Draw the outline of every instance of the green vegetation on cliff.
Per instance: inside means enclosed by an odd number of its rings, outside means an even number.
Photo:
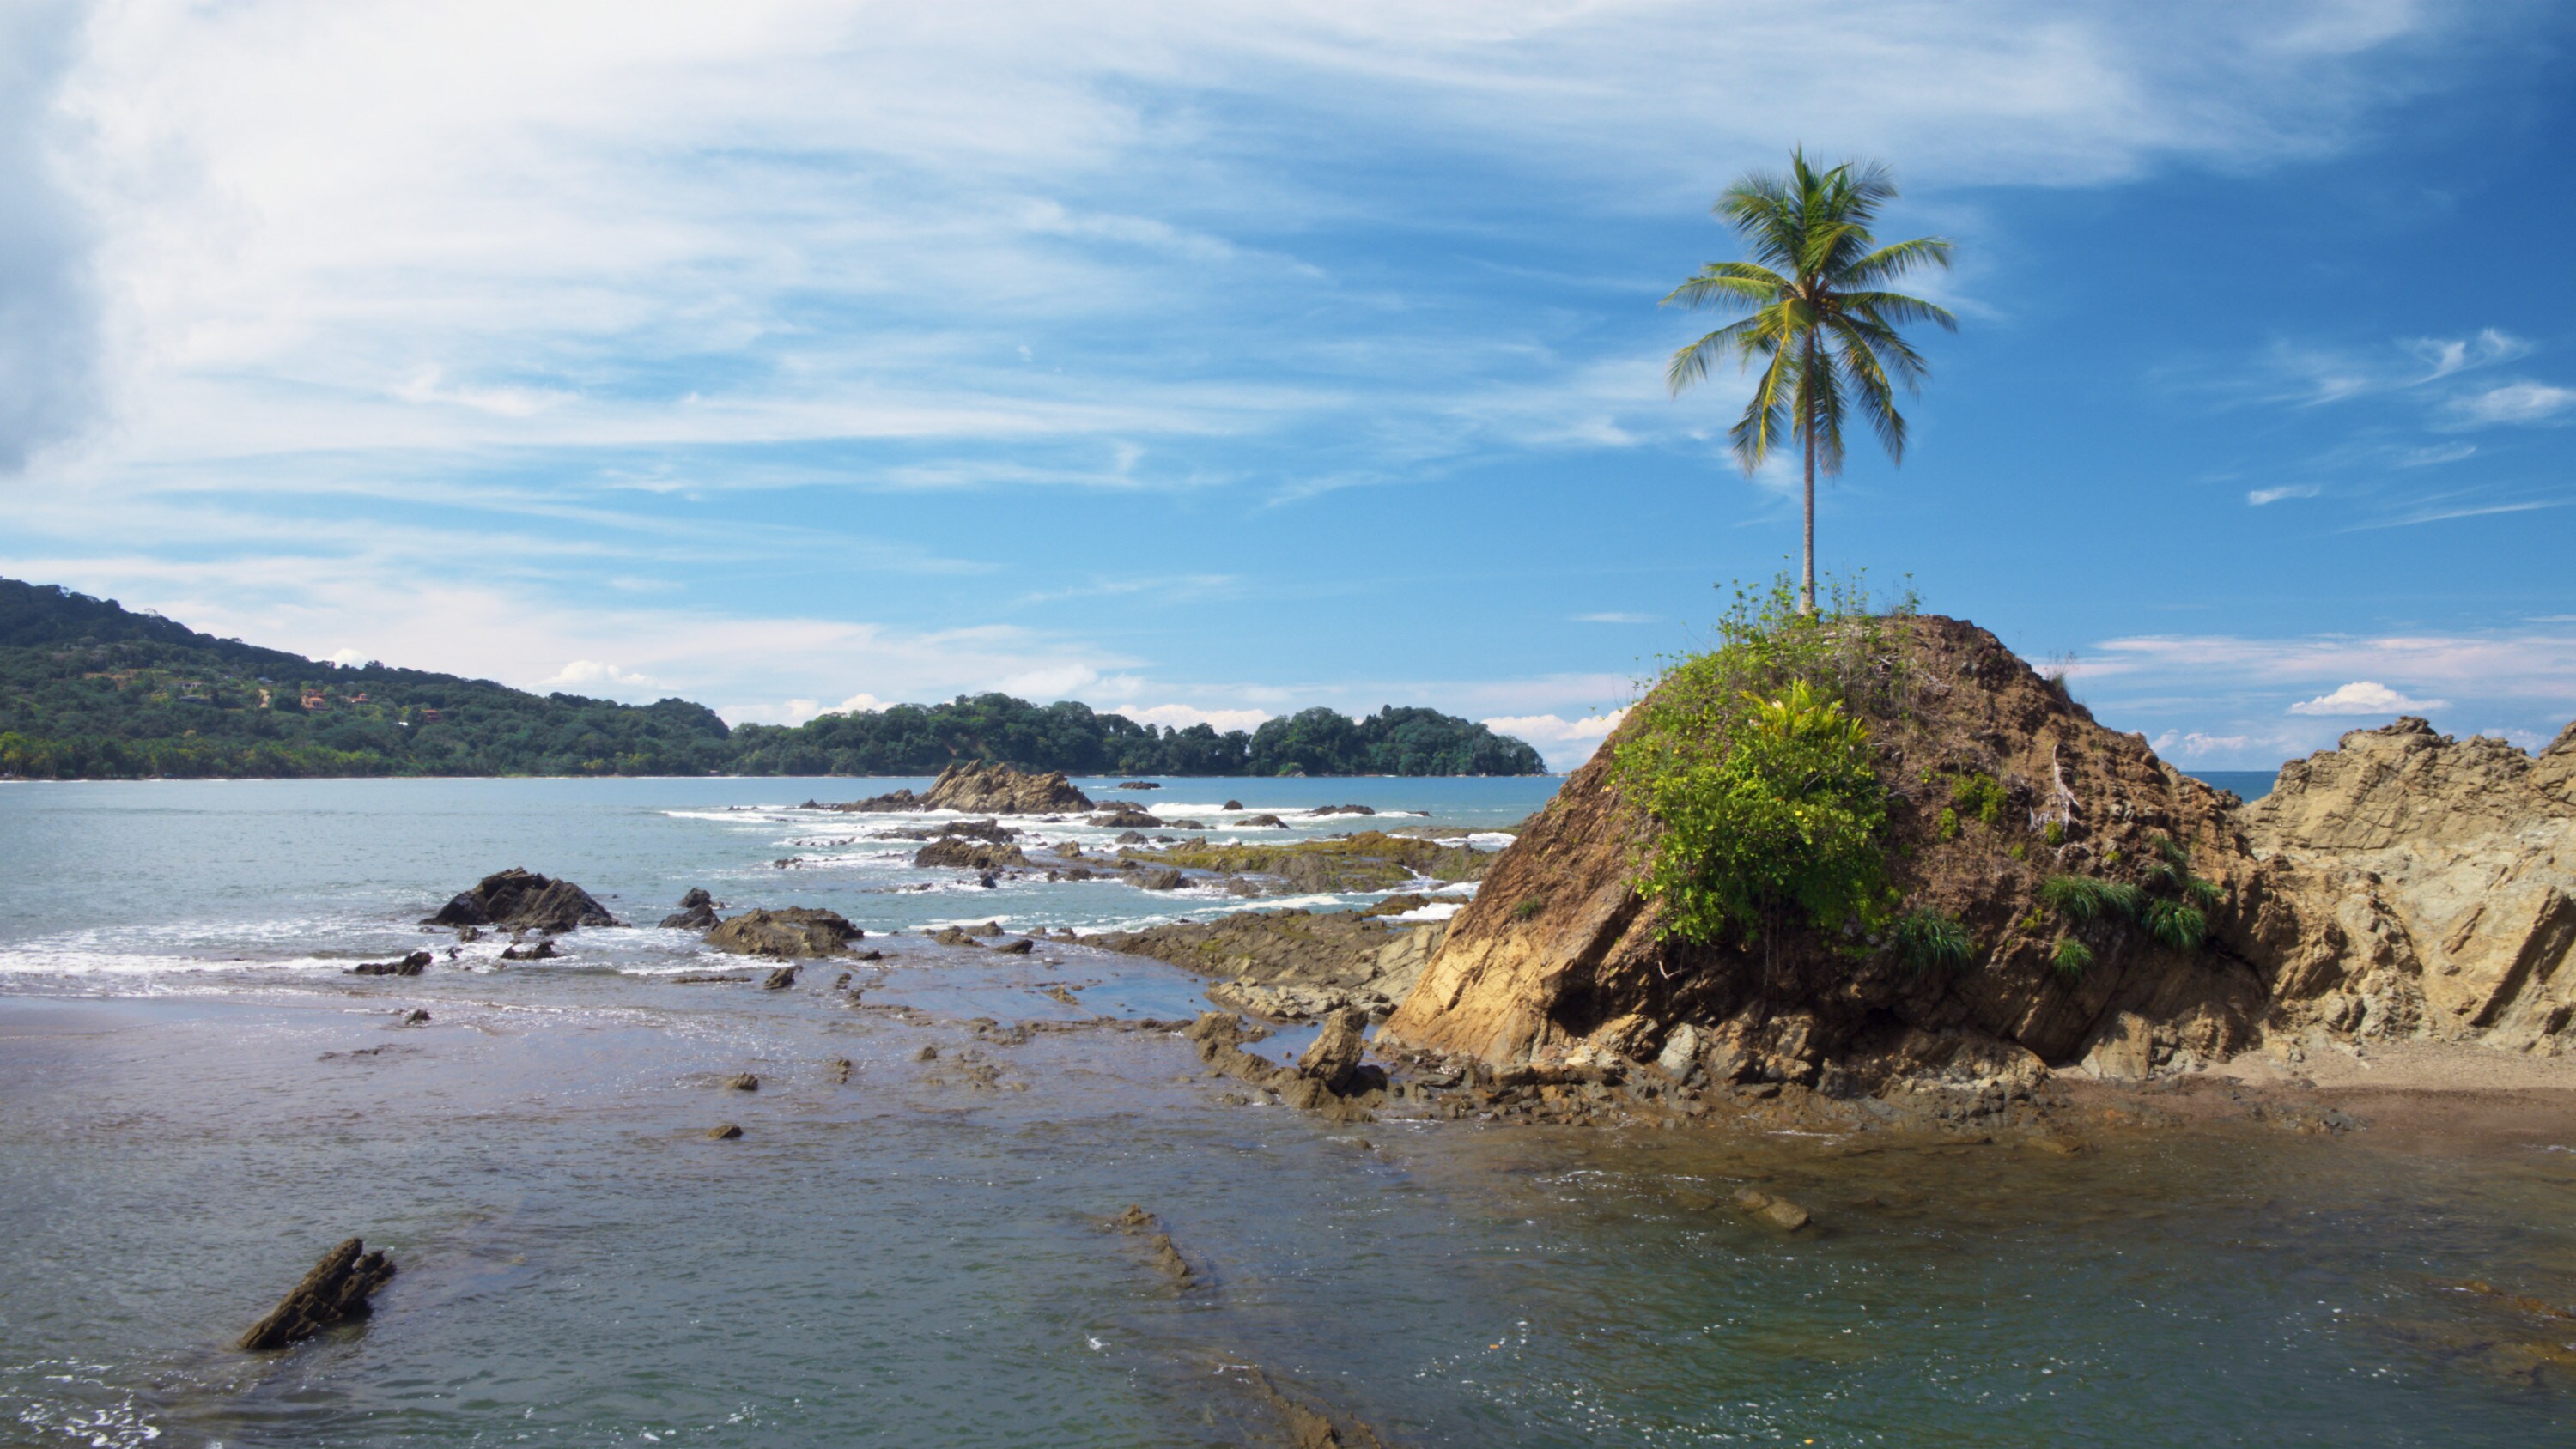
[[[348,667],[202,634],[173,621],[65,590],[0,578],[0,777],[77,778],[478,775],[931,774],[957,760],[1002,761],[1025,769],[1138,774],[1530,774],[1544,769],[1535,750],[1479,724],[1426,710],[1390,708],[1357,723],[1326,709],[1269,721],[1252,733],[1151,727],[1074,702],[1040,706],[999,694],[821,718],[799,727],[729,727],[707,707],[675,698],[642,707],[560,693],[538,695],[486,681],[370,663]]]
[[[1675,662],[1645,703],[1614,759],[1621,788],[1662,830],[1644,864],[1641,891],[1665,904],[1666,934],[1695,942],[1744,944],[1790,924],[1829,929],[1882,914],[1887,883],[1888,797],[1875,767],[1870,731],[1853,706],[1887,701],[1900,661],[1887,633],[1856,586],[1838,587],[1827,609],[1803,613],[1800,590],[1783,576],[1763,595],[1740,589],[1721,625],[1719,648]],[[1953,943],[1926,938],[1921,944],[1926,959],[1947,959]]]

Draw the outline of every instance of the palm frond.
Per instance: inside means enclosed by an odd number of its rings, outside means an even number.
[[[1884,245],[1852,259],[1837,275],[1837,284],[1850,289],[1864,289],[1895,280],[1926,265],[1947,269],[1953,262],[1954,244],[1946,238],[1924,237]]]
[[[1759,306],[1789,290],[1791,284],[1765,268],[1743,263],[1711,263],[1663,298],[1660,305],[1694,308]]]
[[[1906,294],[1877,290],[1860,290],[1839,292],[1839,299],[1844,307],[1856,313],[1865,313],[1884,325],[1892,327],[1900,323],[1928,322],[1955,333],[1958,321],[1948,310],[1926,300]]]

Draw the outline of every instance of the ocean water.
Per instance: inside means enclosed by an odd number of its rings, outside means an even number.
[[[1267,1391],[1370,1425],[1387,1444],[2540,1445],[2576,1439],[2576,1327],[2512,1298],[2576,1308],[2576,1142],[2297,1137],[2260,1128],[2103,1138],[2073,1159],[1995,1145],[1519,1129],[1390,1120],[1351,1128],[1242,1102],[1172,1035],[1084,1027],[1091,1017],[1177,1017],[1203,1004],[1198,982],[1161,964],[1054,944],[1015,958],[928,946],[918,932],[954,921],[1098,927],[1243,907],[1218,895],[1152,896],[1117,883],[976,886],[868,833],[918,822],[785,809],[858,792],[847,780],[88,783],[0,788],[0,1443],[83,1445],[1202,1445],[1286,1442]],[[887,949],[852,1009],[815,967],[790,991],[673,982],[674,973],[740,965],[652,927],[575,932],[562,959],[495,970],[476,947],[414,979],[347,977],[346,964],[436,942],[410,923],[486,871],[515,863],[580,881],[629,921],[651,922],[692,884],[739,905],[829,905]],[[1320,833],[1379,823],[1489,839],[1545,801],[1549,781],[1170,781],[1154,808],[1211,822],[1229,796]],[[401,1264],[371,1319],[272,1357],[227,1348],[330,1244],[355,1233]],[[1101,1219],[1135,1202],[1157,1214],[1201,1280],[1177,1291]],[[1819,1225],[1792,1239],[1704,1202],[1750,1182],[1798,1198]],[[1014,1047],[977,1037],[974,1018],[1058,1025]],[[1345,800],[1423,814],[1363,821],[1291,813]]]

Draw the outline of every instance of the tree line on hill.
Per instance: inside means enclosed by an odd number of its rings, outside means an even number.
[[[955,760],[988,760],[1071,773],[1183,775],[1534,774],[1545,768],[1534,748],[1474,722],[1423,709],[1386,708],[1358,722],[1326,708],[1270,720],[1251,732],[1153,726],[1070,702],[1040,706],[999,693],[818,718],[798,726],[728,726],[709,708],[676,698],[639,706],[560,693],[538,695],[486,681],[370,663],[348,667],[202,634],[173,621],[59,588],[0,579],[0,777],[67,778],[410,776],[414,775],[931,774]]]

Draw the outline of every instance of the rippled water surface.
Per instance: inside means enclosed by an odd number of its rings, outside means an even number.
[[[2081,1157],[1856,1139],[1552,1132],[1388,1121],[1355,1128],[1234,1104],[1174,1036],[1080,1026],[998,1046],[965,1023],[1185,1015],[1199,984],[1160,964],[1056,945],[1020,959],[925,946],[917,928],[959,920],[1097,926],[1233,907],[1213,892],[1160,899],[1117,883],[977,885],[907,865],[911,844],[857,838],[892,821],[729,807],[851,796],[853,782],[696,781],[235,783],[0,787],[0,1441],[40,1444],[1222,1444],[1278,1441],[1251,1374],[1398,1444],[2559,1444],[2576,1441],[2576,1324],[2534,1310],[2576,1298],[2576,1142],[2458,1149],[2244,1131],[2103,1139]],[[413,980],[346,977],[348,962],[426,943],[410,921],[485,871],[513,863],[569,876],[642,921],[698,883],[736,904],[826,904],[893,941],[853,1011],[812,968],[793,991],[670,981],[710,965],[691,937],[644,928],[576,933],[565,960],[492,972],[476,949]],[[1229,796],[1259,811],[1359,800],[1464,838],[1526,816],[1553,781],[1173,782],[1156,809],[1204,819]],[[265,1359],[224,1347],[332,1242],[355,1233],[402,1264],[371,1322]],[[1177,1292],[1103,1218],[1133,1201],[1158,1214],[1203,1281]],[[1708,1201],[1755,1181],[1809,1205],[1819,1227],[1789,1239]]]

